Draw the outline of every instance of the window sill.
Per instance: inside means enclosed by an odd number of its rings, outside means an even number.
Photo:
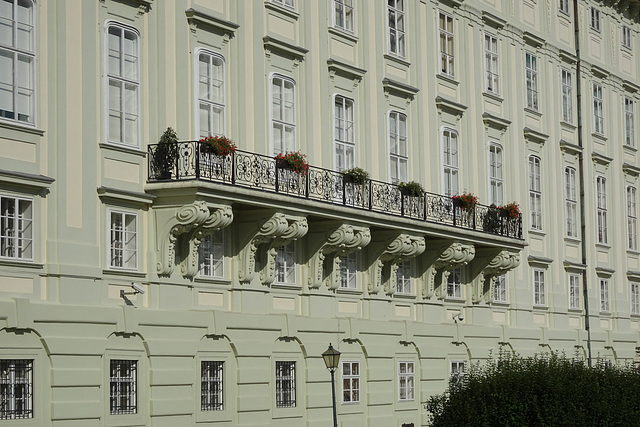
[[[266,0],[264,4],[265,8],[269,9],[287,16],[292,19],[297,21],[300,15],[292,8],[274,3],[269,0]]]
[[[577,245],[581,243],[581,240],[578,238],[577,237],[565,236],[564,240],[565,240],[566,243]]]
[[[3,119],[0,119],[0,128],[4,128],[40,136],[44,136],[45,131],[40,129],[36,129],[35,125],[24,124],[20,122],[7,121]]]
[[[542,113],[537,109],[536,109],[529,107],[525,107],[524,109],[525,113],[529,114],[530,115],[537,116],[535,117],[540,118],[542,117]]]
[[[640,254],[640,250],[632,249],[627,249],[627,251],[626,251],[628,255],[637,256],[639,256]]]
[[[485,97],[498,102],[501,103],[505,100],[499,95],[501,94],[497,93],[485,90],[485,91],[482,92],[483,97]]]
[[[291,290],[300,290],[300,286],[294,283],[286,283],[275,282],[271,283],[270,288],[274,289]]]
[[[583,314],[583,310],[580,308],[568,308],[568,313],[571,314],[579,314],[579,315]]]
[[[459,81],[455,79],[455,77],[451,75],[441,72],[436,75],[437,78],[451,84],[455,86],[459,86]]]
[[[592,135],[591,136],[596,139],[600,140],[601,142],[605,142],[607,141],[607,137],[604,134],[600,133],[594,132],[590,134]]]
[[[230,280],[223,278],[225,277],[203,276],[198,276],[198,275],[193,278],[194,282],[199,283],[213,283],[217,284],[228,285],[230,284]]]
[[[613,315],[612,314],[610,311],[600,311],[599,314],[601,316],[605,316],[603,317],[609,318]]]
[[[33,260],[21,260],[1,258],[0,261],[0,266],[15,267],[21,268],[36,269],[43,269],[45,264],[34,263]]]
[[[529,234],[531,234],[542,237],[546,236],[546,234],[543,230],[539,229],[529,229]]]
[[[494,300],[491,304],[496,308],[507,309],[510,307],[510,303],[507,301],[498,301]]]
[[[406,293],[394,293],[394,298],[395,298],[403,300],[415,300],[416,298],[416,296],[412,294]]]
[[[348,30],[333,26],[328,28],[329,33],[338,37],[346,39],[354,45],[358,43],[358,37],[352,32],[348,31]]]
[[[137,155],[141,157],[145,157],[148,153],[146,151],[142,150],[138,147],[128,146],[112,143],[99,143],[99,147],[103,149],[115,151],[130,154]]]
[[[562,10],[558,9],[558,13],[557,16],[568,21],[572,20],[571,19],[571,15],[570,12],[566,12]]]
[[[577,126],[573,125],[575,124],[562,120],[560,122],[561,127],[571,131],[575,131],[577,128]]]
[[[609,244],[605,243],[596,243],[596,248],[606,250],[608,251],[611,247]]]
[[[545,305],[535,305],[534,303],[533,308],[533,310],[536,311],[543,311],[548,312],[549,310],[549,306]]]
[[[457,305],[459,304],[463,304],[467,301],[463,298],[447,297],[445,297],[444,301],[447,303],[453,303]]]
[[[127,276],[141,278],[146,278],[146,273],[137,271],[138,270],[120,270],[109,268],[105,269],[103,269],[103,274],[107,275],[122,276]]]
[[[408,68],[411,64],[411,63],[406,60],[406,59],[396,55],[389,53],[382,56],[386,59]]]
[[[360,290],[356,288],[340,288],[336,289],[336,294],[349,295],[358,296],[363,294],[364,293]]]
[[[635,146],[625,145],[627,144],[623,145],[623,149],[625,152],[629,152],[629,154],[633,154],[634,156],[637,152],[638,150]]]

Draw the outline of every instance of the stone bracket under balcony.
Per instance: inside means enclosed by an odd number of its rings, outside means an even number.
[[[422,291],[424,298],[430,298],[435,297],[441,299],[446,297],[447,280],[452,270],[466,265],[474,259],[475,255],[475,249],[474,245],[456,242],[443,245],[435,249],[438,258],[431,264],[427,270],[426,277]]]
[[[276,272],[276,261],[277,249],[306,235],[308,230],[308,225],[306,217],[293,216],[282,213],[267,213],[263,212],[253,215],[243,218],[240,229],[243,234],[240,241],[243,246],[240,252],[240,268],[238,273],[240,282],[247,283],[252,281],[255,275],[256,265],[256,257],[260,256],[264,262],[261,266],[260,277],[261,284],[269,285],[274,281]]]
[[[477,258],[478,264],[482,269],[473,282],[472,299],[473,303],[479,303],[483,301],[489,303],[493,302],[495,289],[495,284],[498,277],[516,268],[520,263],[520,253],[504,250],[502,250],[495,255],[495,251],[491,251],[483,253]]]
[[[312,254],[309,262],[310,274],[308,281],[309,288],[314,289],[319,289],[324,282],[331,291],[339,288],[341,279],[340,273],[342,257],[359,250],[368,245],[371,240],[371,236],[369,228],[363,227],[359,227],[347,224],[336,225],[336,221],[329,224],[325,225],[321,231],[310,234],[308,239],[310,252]],[[327,263],[329,272],[326,278],[324,276],[325,268],[324,270],[325,262]]]
[[[196,275],[198,270],[198,251],[201,240],[208,235],[230,225],[233,220],[233,212],[230,205],[214,205],[200,200],[190,204],[179,206],[154,207],[156,231],[157,255],[156,272],[161,276],[169,276],[173,273],[176,261],[176,248],[182,243],[185,247],[180,251],[183,256],[180,262],[182,275],[186,277],[192,277]]]
[[[426,248],[425,237],[407,234],[399,234],[395,233],[395,236],[377,242],[378,250],[378,254],[374,256],[370,269],[370,281],[368,287],[369,294],[377,294],[384,287],[384,292],[390,295],[395,294],[398,264],[404,261],[409,260],[423,253]],[[389,267],[387,279],[383,284],[383,271],[385,267]]]

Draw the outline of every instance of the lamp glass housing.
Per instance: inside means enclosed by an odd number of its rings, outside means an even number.
[[[331,344],[330,344],[328,349],[322,354],[327,369],[331,370],[335,370],[338,366],[341,353],[333,348]]]

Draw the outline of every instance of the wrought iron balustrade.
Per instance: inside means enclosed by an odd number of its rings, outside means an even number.
[[[515,218],[503,217],[498,208],[477,204],[473,209],[465,209],[454,205],[451,197],[426,192],[421,196],[404,195],[397,185],[369,179],[363,184],[349,182],[340,172],[312,166],[303,174],[278,166],[274,157],[240,150],[225,157],[218,156],[205,149],[198,141],[177,142],[174,150],[158,149],[158,144],[148,146],[148,181],[155,182],[189,180],[203,180],[276,193],[403,217],[421,220],[521,239],[523,234],[521,217]]]

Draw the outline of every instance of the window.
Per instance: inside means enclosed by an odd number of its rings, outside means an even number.
[[[334,0],[335,20],[335,27],[351,32],[353,32],[353,0]]]
[[[389,132],[390,154],[391,182],[395,184],[406,181],[407,179],[408,152],[407,141],[407,124],[406,115],[392,110],[389,114]]]
[[[601,23],[600,12],[598,9],[592,7],[591,10],[591,18],[590,25],[591,29],[596,30],[594,31],[600,32],[601,27]]]
[[[33,418],[33,360],[15,359],[0,359],[0,420],[22,419]]]
[[[137,269],[137,215],[129,213],[110,211],[110,266],[116,268],[133,269]]]
[[[630,287],[631,297],[630,299],[631,303],[631,314],[640,315],[640,284],[636,283],[631,283],[631,289]]]
[[[459,171],[458,148],[458,135],[456,132],[446,128],[442,133],[443,165],[443,188],[445,196],[452,196],[459,193]]]
[[[508,302],[507,297],[506,276],[504,275],[500,275],[495,278],[494,293],[494,302]]]
[[[568,15],[569,13],[570,15],[570,11],[569,6],[570,8],[569,0],[560,0],[559,3],[559,11]]]
[[[216,277],[223,277],[224,273],[223,269],[224,265],[224,257],[223,236],[222,231],[217,231],[202,238],[198,249],[199,261],[199,276]]]
[[[498,49],[498,41],[496,37],[486,33],[484,38],[485,66],[485,77],[486,91],[495,94],[499,94]]]
[[[403,294],[412,294],[411,279],[411,261],[404,261],[397,264],[398,269],[396,275],[396,292]]]
[[[218,411],[224,409],[223,402],[223,366],[224,362],[218,361],[201,361],[201,411]]]
[[[635,146],[634,135],[634,103],[633,99],[625,97],[624,99],[625,117],[625,144],[628,146]]]
[[[405,29],[404,0],[388,0],[387,12],[388,18],[388,47],[390,53],[403,58],[405,57]]]
[[[290,8],[294,8],[295,4],[294,5],[294,0],[270,0],[274,3],[280,4],[281,5],[286,6]]]
[[[454,38],[453,19],[450,15],[440,12],[439,17],[440,52],[441,60],[441,71],[442,73],[453,77],[455,73],[454,66]]]
[[[110,414],[133,414],[137,413],[137,362],[132,360],[110,360]]]
[[[398,368],[398,381],[399,401],[413,401],[415,398],[415,371],[414,362],[406,362],[400,361]]]
[[[347,289],[357,289],[357,258],[356,253],[351,253],[341,257],[340,270],[340,288]]]
[[[353,100],[340,96],[335,96],[334,109],[334,136],[336,163],[337,170],[340,171],[354,167],[355,146],[354,131],[354,121]]]
[[[465,362],[458,360],[450,361],[450,380],[455,382],[460,381],[464,377],[465,369]]]
[[[636,192],[636,188],[628,185],[627,190],[627,221],[628,249],[633,250],[638,250],[637,235],[637,215]]]
[[[295,83],[291,80],[277,75],[272,78],[272,104],[271,111],[273,155],[290,151],[294,151],[296,147],[296,128],[295,105]]]
[[[0,118],[34,124],[35,110],[35,36],[33,4],[30,0],[5,0],[0,3]]]
[[[534,306],[546,306],[545,281],[545,270],[534,269],[533,271],[534,289],[533,287],[534,295]]]
[[[579,275],[575,274],[569,274],[569,285],[568,289],[569,299],[569,309],[580,309],[580,279]]]
[[[342,379],[343,403],[357,403],[360,401],[359,396],[360,389],[359,384],[360,377],[359,362],[349,361],[344,361],[342,364]]]
[[[199,135],[201,139],[212,135],[223,135],[225,132],[225,111],[224,62],[222,57],[205,51],[200,51],[198,55],[198,83]]]
[[[490,203],[500,206],[503,204],[503,181],[502,158],[502,148],[496,144],[490,144],[489,149],[489,187]]]
[[[108,100],[108,141],[135,146],[139,145],[139,89],[140,83],[139,79],[138,34],[134,31],[116,24],[110,24],[107,28],[108,59],[107,72]]]
[[[610,312],[609,289],[609,283],[607,279],[600,279],[600,312]]]
[[[462,299],[462,282],[461,278],[462,274],[460,267],[455,269],[451,270],[449,275],[447,278],[447,298]]]
[[[631,28],[627,26],[623,25],[622,28],[622,43],[623,47],[630,49],[632,48],[632,37]]]
[[[4,196],[0,195],[0,257],[21,260],[33,260],[33,201],[30,199],[15,197]]]
[[[526,106],[531,109],[538,110],[538,83],[537,60],[536,56],[526,51],[525,56],[525,68],[526,90]]]
[[[596,197],[597,209],[598,243],[604,244],[608,244],[607,225],[607,212],[606,189],[606,181],[604,177],[598,176],[596,180]]]
[[[567,123],[572,123],[572,81],[572,75],[570,71],[563,69],[561,71],[562,97],[562,120]]]
[[[594,132],[600,134],[604,134],[604,128],[603,105],[603,97],[602,86],[597,83],[593,83],[593,104],[594,126]]]
[[[278,247],[276,254],[276,282],[290,284],[295,284],[296,279],[295,270],[295,243],[290,243],[286,245]]]
[[[292,361],[276,361],[276,408],[292,408],[296,406],[296,362]]]
[[[541,174],[540,159],[535,156],[529,156],[529,195],[530,207],[529,205],[530,213],[530,228],[536,230],[542,230],[542,226],[541,185],[541,179],[540,172]]]
[[[565,197],[566,219],[566,236],[576,238],[578,237],[577,217],[577,203],[576,180],[576,172],[574,168],[569,167],[565,167]]]

